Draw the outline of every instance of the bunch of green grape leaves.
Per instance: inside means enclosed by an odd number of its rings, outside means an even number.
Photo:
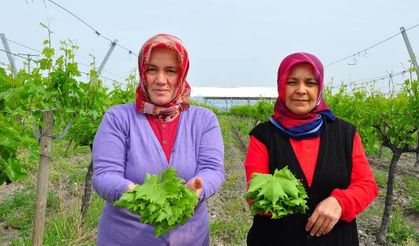
[[[114,205],[125,208],[134,213],[140,215],[140,221],[143,223],[155,225],[155,236],[157,237],[163,234],[179,225],[183,224],[193,215],[195,206],[199,200],[195,192],[185,187],[183,179],[176,177],[177,171],[172,167],[170,167],[159,175],[154,175],[146,174],[145,182],[131,191],[125,192],[118,201],[114,202]]]
[[[259,213],[268,213],[272,214],[272,219],[279,219],[287,215],[299,213],[304,213],[308,208],[306,201],[308,197],[303,185],[292,173],[286,166],[280,170],[275,170],[274,175],[266,174],[254,173],[249,184],[248,192],[244,196],[252,201],[251,212],[253,216]]]

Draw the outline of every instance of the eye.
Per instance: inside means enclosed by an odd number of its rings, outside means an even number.
[[[167,73],[169,76],[173,76],[177,75],[178,72],[177,69],[173,68],[169,68],[168,70],[167,68]]]
[[[146,69],[146,73],[151,74],[152,74],[156,73],[157,69],[154,67],[149,67]]]
[[[288,85],[294,85],[298,82],[294,79],[288,79],[287,82]]]
[[[318,85],[316,84],[318,84],[316,80],[310,80],[307,82],[308,86],[313,87]]]

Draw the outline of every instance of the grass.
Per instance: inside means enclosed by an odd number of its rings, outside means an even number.
[[[386,190],[388,177],[388,170],[383,170],[375,169],[377,170],[373,170],[374,174],[374,177],[379,188],[382,191]],[[400,175],[396,175],[395,179],[394,180],[394,188],[393,186],[394,191],[399,190],[404,186],[403,181]],[[385,196],[385,192],[380,192],[380,196],[381,195]]]
[[[228,116],[220,115],[222,116],[218,116],[218,120],[220,125],[222,126],[221,129],[222,136],[224,141],[224,146],[227,142],[227,140],[229,136],[229,132],[231,131],[231,124],[230,120],[231,120]]]
[[[227,174],[226,178],[227,180],[228,181],[223,184],[223,189],[229,190],[230,189],[237,189],[237,185],[239,181],[239,180],[243,178],[243,174],[239,172],[237,172],[233,173]]]
[[[210,223],[210,227],[211,241],[214,243],[221,241],[223,245],[244,245],[246,240],[247,233],[250,227],[251,223],[250,217],[251,218],[249,210],[245,201],[242,192],[237,194],[230,194],[229,198],[224,197],[221,207],[221,211],[220,216],[211,219]]]
[[[384,208],[384,203],[377,200],[375,200],[357,217],[359,222],[362,223],[362,220],[371,220],[371,218],[376,218],[377,222],[379,221],[376,226],[377,228],[380,226],[381,220],[383,214]],[[381,198],[376,198],[379,199]]]
[[[13,196],[6,197],[0,206],[0,221],[4,221],[5,225],[8,227],[18,229],[25,234],[30,232],[32,226],[32,222],[34,215],[34,205],[36,198],[36,194],[31,187],[23,191],[16,192]],[[59,207],[57,194],[49,191],[47,199],[47,209],[46,211],[47,215],[55,213]]]
[[[380,170],[374,170],[374,177],[378,186],[380,189],[384,189],[387,185],[387,172]]]
[[[408,241],[412,240],[415,236],[415,228],[411,225],[408,224],[404,218],[403,219],[402,213],[400,208],[396,208],[391,217],[387,234],[387,240],[391,242],[395,243],[399,245],[403,245]]]
[[[49,190],[47,204],[46,222],[44,234],[44,245],[95,245],[96,231],[99,216],[104,202],[98,196],[94,194],[89,211],[83,223],[80,214],[81,200],[84,184],[84,179],[87,168],[90,162],[90,149],[85,147],[80,147],[69,150],[69,157],[64,157],[64,151],[67,143],[64,141],[53,142],[52,153],[53,158],[49,165],[50,166],[49,179]],[[34,215],[34,205],[36,198],[36,174],[38,167],[37,160],[30,159],[34,154],[26,151],[21,151],[21,158],[30,166],[30,170],[35,174],[29,175],[21,183],[24,189],[17,192],[10,196],[6,196],[0,206],[0,222],[3,222],[4,228],[14,228],[19,230],[19,238],[10,242],[10,245],[31,245],[32,229],[32,222]]]
[[[406,193],[410,201],[410,206],[409,208],[410,212],[414,213],[419,214],[419,183],[417,177],[408,175],[402,178],[404,183],[406,187]]]
[[[220,242],[224,245],[244,245],[246,240],[247,233],[249,229],[248,226],[248,221],[240,217],[236,218],[232,218],[227,220],[225,218],[221,218],[213,220],[210,225],[210,234],[213,235],[211,240],[214,245]]]
[[[83,224],[80,212],[80,203],[76,202],[77,206],[73,206],[73,209],[69,211],[64,210],[57,214],[51,217],[47,225],[44,240],[44,245],[95,245],[98,221],[101,212],[101,208],[105,202],[96,195],[95,195],[91,204],[91,208],[88,212],[88,214],[85,219]]]
[[[254,120],[250,119],[251,118],[239,117],[234,117],[234,125],[235,127],[244,138],[245,139],[247,139],[247,137],[250,131],[253,129],[254,125]],[[231,120],[231,117],[230,118]]]
[[[79,209],[80,205],[78,202],[72,201],[73,205],[71,209],[62,210],[50,215],[47,220],[44,234],[43,245],[78,245],[95,245],[96,235],[97,231],[96,230],[98,222],[98,218],[101,212],[101,208],[104,202],[96,194],[92,200],[91,207],[83,223]],[[11,245],[31,245],[31,233],[29,232],[21,235],[21,237],[11,242]]]

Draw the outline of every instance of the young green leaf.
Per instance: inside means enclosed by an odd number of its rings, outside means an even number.
[[[303,213],[308,209],[307,204],[307,195],[304,187],[299,180],[297,180],[287,166],[280,170],[275,170],[274,174],[262,174],[256,173],[252,175],[252,179],[249,183],[248,192],[244,195],[252,201],[251,211],[253,215],[260,213],[271,213],[273,219],[279,219],[287,215],[298,213]]]
[[[159,175],[154,175],[146,174],[145,182],[131,191],[125,192],[118,201],[114,202],[114,205],[125,208],[134,213],[140,215],[140,222],[154,225],[155,229],[155,236],[157,237],[163,234],[181,224],[183,224],[193,215],[195,207],[198,201],[198,197],[196,196],[195,192],[185,187],[183,179],[176,177],[177,171],[172,167],[170,167]]]

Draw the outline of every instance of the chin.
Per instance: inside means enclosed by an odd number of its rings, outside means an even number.
[[[163,99],[155,99],[153,100],[152,98],[152,102],[157,105],[162,106],[163,106],[169,103],[170,101],[171,100]]]
[[[310,112],[306,110],[296,110],[291,112],[295,113],[293,114],[300,115],[304,115]]]

